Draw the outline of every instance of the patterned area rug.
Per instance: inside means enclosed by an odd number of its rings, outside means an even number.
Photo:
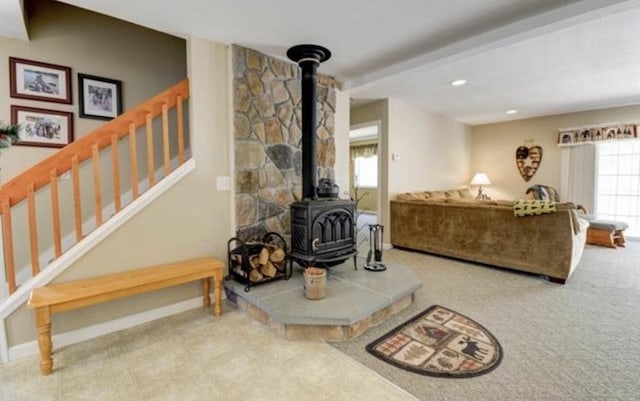
[[[434,305],[389,332],[366,346],[367,351],[380,359],[397,367],[423,375],[454,378],[465,378],[481,375],[489,372],[498,366],[503,354],[501,346],[491,333],[479,324],[465,316],[439,305]]]

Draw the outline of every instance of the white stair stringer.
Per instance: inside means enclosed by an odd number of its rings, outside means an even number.
[[[80,241],[41,271],[38,275],[20,285],[16,291],[0,303],[0,362],[8,362],[8,344],[5,323],[6,318],[27,301],[32,289],[46,285],[62,273],[95,246],[124,224],[157,198],[180,181],[196,168],[196,163],[194,159],[189,159],[165,177],[126,206],[118,213],[114,215]]]
[[[18,287],[32,278],[31,264],[29,263],[16,269],[16,283]],[[40,266],[44,266],[43,271],[55,258],[54,248],[52,244],[48,249],[41,251],[39,257]],[[9,295],[8,283],[4,274],[4,270],[0,267],[0,305]],[[61,243],[63,253],[72,247],[76,245],[77,241],[74,232],[72,231],[62,238]],[[97,227],[96,218],[92,215],[82,222],[82,233],[92,233]],[[106,221],[116,214],[115,208],[115,204],[113,201],[103,207],[102,214]],[[121,194],[121,203],[125,208],[133,199],[132,189],[130,189]],[[146,176],[139,181],[139,193],[143,193],[147,191],[149,187],[149,178]],[[160,182],[164,177],[164,166],[160,166],[154,173],[155,182]],[[170,160],[171,171],[174,171],[179,165],[178,156]],[[0,246],[0,261],[4,260],[3,250]],[[2,233],[0,230],[0,244],[2,244]],[[190,157],[190,153],[188,149],[185,156]]]

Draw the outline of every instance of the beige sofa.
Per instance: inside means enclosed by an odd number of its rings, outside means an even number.
[[[514,217],[512,201],[478,201],[470,199],[458,199],[432,200],[412,194],[406,194],[391,202],[390,229],[391,243],[396,247],[412,249],[547,276],[550,281],[564,284],[573,272],[581,257],[585,244],[588,222],[578,217],[573,204],[558,204],[558,212],[535,216]]]

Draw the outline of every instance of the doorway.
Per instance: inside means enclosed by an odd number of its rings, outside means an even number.
[[[356,214],[358,235],[357,240],[358,248],[368,249],[369,235],[368,225],[378,223],[379,219],[380,204],[381,162],[379,147],[380,143],[380,121],[374,121],[352,126],[349,133],[350,155],[350,196],[356,203]]]

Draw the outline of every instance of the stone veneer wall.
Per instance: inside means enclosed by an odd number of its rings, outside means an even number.
[[[288,237],[290,230],[289,204],[300,199],[302,190],[301,163],[301,88],[299,67],[295,64],[271,57],[254,50],[234,45],[232,49],[233,65],[233,92],[234,126],[236,235],[243,240],[259,239],[266,232],[273,231]],[[336,107],[336,80],[318,73],[317,104],[316,159],[318,170],[318,178],[334,178],[335,149],[334,134],[334,115]]]

